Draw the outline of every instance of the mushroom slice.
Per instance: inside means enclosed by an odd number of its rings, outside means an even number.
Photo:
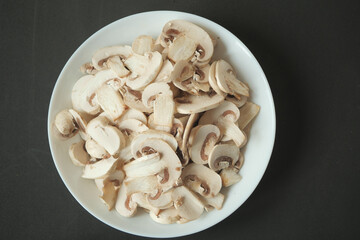
[[[72,89],[71,97],[73,109],[79,112],[84,112],[83,108],[82,107],[83,98],[83,94],[94,77],[93,75],[87,75],[83,76],[77,80]]]
[[[208,64],[201,68],[195,67],[195,71],[193,77],[194,80],[199,83],[208,83],[209,79],[210,65]]]
[[[112,121],[114,121],[120,117],[123,113],[125,110],[125,105],[121,96],[119,92],[113,89],[110,85],[104,85],[98,89],[96,93],[97,95],[97,99],[101,107],[104,111],[105,113],[111,117]]]
[[[165,60],[159,73],[155,79],[154,82],[163,82],[167,83],[171,82],[170,77],[172,70],[173,72],[174,67],[172,63],[168,60]]]
[[[127,191],[128,195],[135,193],[141,192],[142,193],[152,193],[156,191],[160,188],[158,183],[157,178],[154,174],[149,176],[140,177],[134,178],[128,178],[124,180],[124,182],[127,187]]]
[[[131,108],[130,108],[126,110],[125,111],[121,116],[116,123],[118,123],[125,120],[130,119],[135,119],[140,121],[144,124],[147,125],[147,119],[144,113],[138,110]]]
[[[200,164],[204,164],[208,163],[209,155],[215,145],[218,141],[220,137],[220,131],[217,126],[210,124],[205,125],[200,125],[192,129],[188,140],[188,144],[190,157],[195,163]]]
[[[157,174],[162,170],[165,168],[165,162],[160,160],[160,154],[156,152],[148,155],[145,155],[130,162],[124,165],[124,171],[126,172],[126,176],[130,178],[141,177],[143,177]]]
[[[72,109],[67,110],[69,111],[69,112],[72,116],[75,123],[77,127],[78,129],[79,127],[81,137],[85,140],[87,140],[89,138],[86,133],[86,129],[87,123],[85,119],[76,111]]]
[[[121,131],[115,127],[113,126],[108,125],[108,121],[105,117],[99,116],[90,121],[87,126],[87,133],[99,144],[104,147],[106,151],[112,155],[118,153],[121,148],[125,145],[125,139]]]
[[[106,62],[107,66],[116,73],[118,77],[125,77],[130,74],[130,71],[127,69],[125,67],[119,56],[112,56],[114,57],[110,57]]]
[[[178,211],[179,216],[189,221],[194,220],[200,217],[203,212],[204,208],[204,206],[197,196],[184,186],[179,186],[181,187],[178,187],[173,190],[172,197],[174,201],[174,206]]]
[[[84,146],[85,143],[82,139],[80,142],[72,144],[69,149],[69,155],[74,165],[79,166],[85,166],[85,165],[90,159],[90,158],[89,154],[85,151]]]
[[[180,35],[182,36],[177,37],[174,41],[169,47],[169,51],[168,56],[173,62],[176,62],[182,60],[189,61],[195,53],[197,46],[193,39],[190,38],[185,35]]]
[[[184,84],[184,81],[190,78],[192,78],[195,72],[194,68],[191,64],[184,60],[180,60],[174,64],[174,68],[169,77],[169,80],[178,88],[184,91],[188,91],[189,89],[186,85],[186,81]]]
[[[228,101],[223,101],[219,106],[215,108],[205,112],[199,120],[199,125],[210,124],[216,123],[220,118],[228,119],[233,122],[235,122],[239,119],[240,115],[240,112],[236,105]]]
[[[240,108],[241,107],[247,102],[248,98],[245,96],[241,96],[241,99],[240,100],[234,97],[234,96],[229,95],[227,96],[226,96],[225,100],[233,103],[237,106],[236,107]]]
[[[147,86],[144,90],[142,94],[142,101],[145,107],[152,108],[153,108],[153,104],[156,98],[159,94],[165,94],[172,95],[169,84],[162,82],[159,83],[152,83]]]
[[[115,169],[118,159],[111,156],[111,157],[100,160],[94,163],[90,163],[86,164],[84,169],[83,172],[82,177],[87,179],[91,179],[102,178],[114,169]]]
[[[206,198],[201,196],[200,198],[201,200],[205,206],[205,209],[208,213],[211,206],[212,207],[213,207],[217,209],[217,210],[221,210],[222,208],[225,197],[223,194],[219,193],[213,197],[209,198]]]
[[[93,74],[97,73],[98,70],[96,70],[92,63],[89,62],[84,64],[80,67],[80,71],[84,74],[95,75]]]
[[[239,148],[235,145],[231,144],[222,144],[220,145],[216,145],[212,150],[209,156],[209,160],[208,161],[209,167],[215,171],[218,171],[222,169],[227,168],[230,166],[234,165],[235,162],[238,161],[240,152]]]
[[[220,89],[217,83],[215,75],[215,69],[217,61],[214,61],[211,65],[209,71],[209,79],[208,77],[209,83],[212,88],[217,94],[225,97],[227,94]]]
[[[182,140],[182,144],[180,145],[179,146],[180,149],[182,154],[182,165],[185,166],[188,164],[189,160],[189,156],[187,144],[190,133],[192,128],[194,124],[198,119],[199,117],[199,113],[193,113],[192,115],[191,113],[187,121],[183,136]]]
[[[78,131],[78,129],[74,121],[74,119],[70,112],[67,110],[62,110],[56,115],[54,123],[54,127],[55,134],[60,138],[65,139],[75,136]]]
[[[219,192],[222,186],[222,181],[220,176],[214,171],[206,166],[193,163],[191,163],[184,168],[181,177],[183,179],[183,183],[190,189],[198,193],[204,197],[208,198],[215,197]]]
[[[124,181],[123,181],[118,192],[118,194],[117,199],[115,204],[115,208],[119,214],[125,217],[129,217],[133,216],[136,212],[137,208],[137,203],[131,199],[131,194],[129,194],[129,190]]]
[[[165,167],[162,172],[158,174],[159,182],[163,189],[168,189],[172,187],[176,182],[179,178],[181,174],[181,163],[178,157],[172,147],[164,141],[160,139],[156,139],[148,138],[141,144],[139,149],[139,153],[144,154],[150,151],[151,152],[155,151],[159,153],[161,157],[161,160],[165,162]]]
[[[170,190],[166,192],[161,192],[160,195],[158,194],[153,197],[149,194],[147,195],[146,199],[150,205],[156,208],[162,209],[166,209],[172,206],[173,204],[172,195],[172,191],[174,190]],[[160,196],[157,196],[158,195]]]
[[[143,194],[145,193],[137,192],[139,193],[134,193],[131,198],[132,198],[132,200],[138,204],[138,206],[143,208],[147,211],[152,212],[156,215],[159,214],[160,210],[159,208],[156,208],[149,204],[147,201],[146,196],[149,194]]]
[[[143,89],[156,78],[161,68],[163,60],[161,54],[158,52],[151,52],[143,54],[144,56],[137,54],[133,54],[130,58],[126,59],[124,63],[126,67],[130,69],[131,73],[126,79],[126,83],[131,89],[138,90]]]
[[[236,78],[235,72],[230,64],[223,60],[220,60],[216,62],[215,71],[215,73],[217,84],[221,90],[225,92],[235,96],[237,98],[241,99],[241,95],[248,97],[249,97],[249,89],[246,85]]]
[[[251,102],[247,102],[244,106],[240,108],[241,117],[238,122],[239,124],[240,129],[244,129],[256,116],[260,110],[260,106],[255,104]]]
[[[244,156],[242,152],[240,151],[239,157],[237,161],[235,162],[233,168],[231,169],[238,173],[242,167],[244,163]]]
[[[153,50],[155,41],[154,40],[151,36],[145,35],[140,35],[142,36],[138,36],[133,42],[132,45],[132,49],[136,54],[143,55],[148,52],[154,51]]]
[[[235,123],[227,119],[221,118],[220,118],[217,123],[217,125],[220,129],[223,134],[227,136],[231,139],[233,140],[237,147],[242,147],[246,144],[247,140],[247,138],[244,132],[241,130],[239,128]]]
[[[187,94],[184,96],[179,98],[175,98],[177,112],[181,113],[186,114],[196,113],[206,111],[214,108],[218,106],[224,100],[224,96],[223,96],[216,94],[215,95],[211,94],[202,93],[198,96]]]
[[[120,187],[121,184],[125,178],[125,173],[120,169],[115,169],[114,171],[102,178],[93,179],[97,187],[103,196],[104,193],[103,189],[104,187],[106,182],[113,182],[114,184],[114,186]],[[118,160],[117,164],[117,168],[120,165]]]
[[[94,54],[92,58],[92,63],[94,67],[98,70],[102,70],[106,68],[105,64],[104,64],[108,59],[109,58],[113,56],[118,56],[122,59],[126,59],[132,55],[132,50],[130,46],[115,46],[107,47],[97,50]]]
[[[242,179],[241,175],[236,172],[233,168],[225,168],[220,172],[220,176],[222,180],[222,184],[224,187],[228,187],[238,182]]]
[[[170,134],[172,134],[176,139],[178,143],[178,146],[181,146],[183,140],[182,138],[184,131],[184,127],[183,123],[179,119],[175,118],[174,117],[172,126],[170,130]]]
[[[170,132],[173,122],[175,108],[175,104],[173,100],[172,91],[171,94],[161,94],[156,97],[154,104],[154,123],[157,127],[157,129],[162,129],[163,131]]]
[[[124,178],[124,173],[120,170],[116,170],[115,172],[111,173],[108,177],[95,179],[95,183],[98,188],[101,192],[102,194],[100,198],[108,208],[108,210],[112,210],[114,208],[118,193],[119,188]]]
[[[105,148],[100,145],[94,140],[90,138],[90,139],[87,140],[85,144],[85,148],[87,152],[91,157],[99,159],[106,158],[107,158],[111,155],[105,150]]]
[[[141,112],[145,112],[148,113],[152,112],[152,109],[145,107],[142,102],[142,92],[134,90],[126,86],[124,86],[120,91],[123,97],[124,102],[129,108],[137,110]]]
[[[150,216],[155,222],[163,224],[171,224],[175,223],[180,220],[179,211],[175,207],[171,207],[166,209],[160,210],[161,211],[157,214],[151,211],[150,212]]]
[[[132,135],[135,133],[140,133],[149,130],[149,128],[142,122],[136,119],[127,119],[117,123],[117,127],[127,136]]]
[[[137,156],[136,154],[139,149],[140,145],[146,140],[150,138],[161,139],[163,140],[170,145],[174,152],[176,150],[178,146],[176,139],[171,134],[164,132],[153,130],[148,130],[134,137],[134,138],[131,143],[131,152],[133,156]]]
[[[211,38],[207,32],[200,27],[192,23],[182,20],[174,20],[167,22],[163,28],[161,38],[163,46],[171,45],[171,41],[175,42],[177,37],[185,36],[191,39],[195,42],[196,46],[195,56],[196,56],[195,60],[195,64],[206,62],[210,60],[213,54],[214,46]]]

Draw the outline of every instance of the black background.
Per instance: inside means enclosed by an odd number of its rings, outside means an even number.
[[[273,92],[277,116],[277,130],[275,146],[269,166],[257,189],[245,203],[227,219],[207,230],[180,239],[360,239],[360,137],[360,33],[360,1],[318,1],[314,0],[278,1],[239,0],[235,1],[134,1],[96,1],[0,1],[0,71],[1,75],[0,156],[0,239],[141,239],[114,229],[100,222],[84,210],[70,194],[61,180],[52,161],[47,138],[47,110],[53,87],[60,72],[67,60],[82,42],[100,28],[120,18],[139,12],[154,10],[175,10],[193,13],[215,21],[229,30],[242,40],[257,58],[267,77]]]

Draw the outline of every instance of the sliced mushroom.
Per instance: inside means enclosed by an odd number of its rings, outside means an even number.
[[[154,123],[157,127],[157,129],[160,129],[167,132],[170,132],[173,122],[175,108],[175,104],[173,100],[172,91],[171,94],[161,94],[156,97],[154,104]]]
[[[204,197],[208,198],[215,197],[219,192],[222,186],[221,178],[216,172],[205,166],[193,163],[191,163],[184,168],[181,177],[183,179],[183,183],[190,189],[198,193]]]
[[[215,145],[218,141],[220,137],[220,131],[217,126],[210,124],[205,125],[200,125],[192,129],[188,140],[188,144],[190,157],[195,163],[200,164],[204,164],[208,163],[209,155]]]
[[[237,124],[228,119],[222,118],[220,118],[217,123],[217,125],[220,129],[224,136],[225,135],[229,137],[229,138],[233,140],[237,147],[242,147],[246,144],[247,140],[247,136],[245,134],[237,125]]]
[[[176,62],[181,60],[188,61],[192,58],[195,53],[197,46],[196,42],[192,39],[186,36],[187,35],[182,35],[177,37],[169,47],[169,51],[168,56],[173,62]]]
[[[251,102],[247,102],[244,106],[240,108],[241,118],[239,118],[239,125],[240,129],[244,129],[256,116],[259,112],[261,107]]]
[[[128,195],[135,193],[141,192],[142,193],[152,193],[156,191],[160,188],[158,182],[157,178],[154,174],[149,176],[140,177],[134,178],[128,178],[124,180],[124,182],[127,187],[127,191]]]
[[[121,78],[124,77],[125,77],[130,74],[130,71],[127,69],[125,67],[120,57],[118,56],[113,56],[107,59],[109,60],[106,61],[106,65],[113,71],[117,74],[117,76]]]
[[[142,112],[151,113],[153,109],[145,107],[142,102],[142,93],[143,92],[134,90],[126,86],[124,86],[120,91],[123,97],[124,103],[130,108],[135,109]]]
[[[236,107],[240,108],[241,107],[247,102],[248,98],[245,96],[241,96],[241,99],[240,100],[234,97],[235,96],[227,95],[225,99],[226,100],[235,104],[236,106]]]
[[[147,202],[146,197],[149,194],[143,194],[145,193],[137,192],[139,193],[134,193],[131,198],[132,198],[133,201],[137,203],[139,207],[141,207],[145,209],[145,211],[152,212],[156,215],[157,214],[159,214],[160,210],[159,208],[156,208],[151,205]]]
[[[176,222],[180,220],[179,211],[175,207],[171,207],[166,209],[160,210],[161,211],[157,214],[155,213],[150,211],[150,216],[155,222],[163,224],[171,224]]]
[[[132,45],[132,49],[136,54],[143,55],[146,53],[153,51],[154,47],[154,43],[155,43],[154,39],[150,36],[146,35],[140,35],[142,36],[138,36],[133,42]]]
[[[120,165],[121,165],[119,161],[118,160],[116,168],[114,171],[105,176],[101,178],[94,179],[94,181],[97,187],[103,196],[104,192],[103,189],[105,185],[105,182],[113,182],[114,184],[114,186],[120,187],[121,184],[125,178],[125,174],[121,169],[117,169],[119,166]]]
[[[211,87],[217,94],[225,97],[227,94],[220,89],[217,83],[215,75],[215,70],[217,61],[214,61],[211,65],[209,71],[209,76],[208,80]]]
[[[147,86],[144,90],[142,94],[142,101],[145,107],[149,108],[153,108],[153,105],[155,100],[158,95],[163,94],[171,95],[172,97],[172,93],[168,84],[163,82],[159,82],[161,83],[152,83]]]
[[[219,106],[215,108],[205,112],[199,120],[199,125],[210,124],[216,123],[220,118],[228,119],[229,120],[233,122],[235,122],[239,119],[240,115],[240,112],[236,105],[228,101],[223,101]]]
[[[124,176],[123,172],[121,170],[117,170],[108,177],[95,179],[95,183],[101,192],[102,194],[100,198],[108,208],[108,210],[112,210],[114,207],[117,199],[118,193],[118,191],[123,180]]]
[[[87,133],[99,144],[104,147],[106,151],[112,155],[114,155],[119,152],[120,148],[124,146],[125,142],[124,136],[120,130],[113,126],[108,125],[108,121],[105,117],[99,116],[90,121],[87,126]]]
[[[220,95],[216,94],[215,95],[211,94],[202,93],[198,96],[188,94],[184,96],[179,98],[175,98],[177,112],[181,113],[186,114],[196,113],[206,111],[214,108],[218,106],[223,101],[224,97]]]
[[[239,172],[242,167],[244,163],[244,156],[242,152],[240,150],[240,152],[239,156],[238,161],[236,161],[233,167],[233,169],[235,172]]]
[[[101,178],[108,174],[110,172],[115,169],[118,159],[111,156],[111,157],[100,160],[94,163],[89,163],[85,165],[82,176],[83,178],[92,179]]]
[[[68,109],[69,113],[72,115],[73,119],[77,128],[79,128],[80,132],[80,136],[85,140],[87,140],[89,137],[86,133],[87,122],[83,116],[79,113],[76,111],[72,109]]]
[[[136,134],[144,132],[150,129],[142,122],[136,119],[127,119],[117,123],[117,127],[127,136]]]
[[[165,60],[159,73],[155,79],[154,82],[163,82],[167,83],[171,82],[170,76],[172,71],[173,71],[174,67],[172,63],[168,60]]]
[[[80,67],[80,71],[84,74],[88,74],[93,75],[96,73],[97,73],[98,70],[96,70],[92,63],[89,62],[84,64]]]
[[[169,80],[178,88],[184,91],[188,91],[189,89],[190,88],[186,86],[187,84],[188,83],[184,81],[191,78],[192,78],[195,72],[195,70],[193,66],[191,64],[184,60],[180,60],[174,64],[173,70],[171,73],[169,77]]]
[[[113,89],[110,85],[104,85],[98,89],[96,93],[97,95],[97,99],[101,107],[107,115],[111,117],[112,121],[116,121],[121,116],[125,110],[125,105],[123,100],[119,92]]]
[[[157,174],[166,167],[166,165],[165,161],[161,161],[160,158],[160,154],[157,152],[147,155],[145,155],[130,162],[124,165],[124,170],[126,174],[126,176],[132,178],[139,177],[143,177]]]
[[[166,209],[172,206],[173,204],[172,195],[172,191],[174,190],[170,190],[166,192],[160,192],[162,193],[158,196],[157,196],[158,194],[154,196],[152,196],[148,194],[146,200],[147,198],[148,203],[152,206],[159,209]]]
[[[206,198],[201,196],[200,199],[202,201],[205,206],[205,210],[209,213],[210,207],[213,207],[217,209],[217,210],[221,210],[222,208],[225,197],[223,194],[219,193],[213,197],[209,198]]]
[[[87,140],[85,144],[85,148],[87,152],[91,157],[99,159],[106,158],[107,158],[111,155],[105,150],[105,148],[98,144],[95,140],[90,138],[90,139]]]
[[[132,55],[132,50],[130,46],[113,46],[111,47],[107,47],[97,50],[94,54],[92,58],[92,63],[94,67],[98,70],[102,70],[107,67],[105,66],[104,65],[104,64],[108,59],[109,58],[113,56],[118,56],[122,59],[126,59]]]
[[[170,134],[172,134],[176,139],[178,143],[178,146],[181,146],[183,140],[184,126],[181,120],[175,118],[174,117],[172,126],[170,130]]]
[[[57,114],[55,118],[54,124],[55,128],[54,127],[55,134],[59,137],[64,139],[69,138],[75,135],[78,131],[78,129],[74,121],[74,119],[70,112],[67,110],[63,110]]]
[[[189,156],[188,149],[187,145],[189,136],[192,128],[194,124],[198,119],[199,117],[199,113],[192,113],[194,114],[190,114],[190,115],[186,124],[186,125],[183,136],[182,143],[179,147],[181,151],[182,155],[182,165],[185,166],[188,164],[189,160]]]
[[[74,165],[79,166],[85,166],[85,165],[90,159],[90,158],[89,154],[85,151],[84,146],[85,142],[82,140],[80,142],[76,143],[74,143],[70,146],[69,151],[70,158],[72,161]]]
[[[135,90],[139,90],[143,89],[156,78],[161,68],[163,60],[161,54],[157,52],[151,52],[143,54],[144,56],[138,54],[134,54],[125,61],[124,63],[127,68],[130,69],[131,73],[126,79],[126,83],[130,88]]]
[[[220,172],[220,176],[222,180],[222,184],[224,187],[228,187],[238,182],[242,179],[241,175],[237,173],[234,169],[235,168],[227,168],[225,169],[224,169]]]
[[[125,120],[130,119],[135,119],[140,121],[144,124],[147,125],[147,118],[144,113],[140,111],[135,109],[130,108],[126,110],[116,122],[118,123]]]
[[[204,208],[204,206],[197,196],[184,186],[179,186],[181,187],[178,187],[173,190],[172,197],[174,201],[174,206],[178,211],[179,216],[185,219],[190,221],[199,218],[203,212]]]
[[[119,214],[125,217],[129,217],[133,216],[136,212],[137,208],[137,203],[131,199],[131,194],[129,193],[129,189],[126,185],[124,181],[123,181],[118,192],[118,194],[117,199],[115,204],[115,208]]]
[[[219,144],[221,145],[216,145],[212,150],[209,156],[209,160],[208,161],[209,167],[215,171],[218,171],[222,169],[227,168],[230,166],[232,166],[238,161],[240,152],[239,148],[235,145],[231,144]]]

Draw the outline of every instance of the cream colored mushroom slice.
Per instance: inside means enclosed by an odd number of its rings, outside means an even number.
[[[105,185],[105,182],[113,182],[114,184],[114,186],[120,187],[121,184],[125,178],[125,174],[122,169],[116,169],[114,171],[105,176],[101,178],[94,179],[95,184],[101,193],[102,194],[104,193],[103,189]],[[117,167],[116,168],[120,166],[118,165],[122,165],[121,164],[118,160],[117,165]]]
[[[90,158],[89,154],[85,151],[84,147],[85,143],[82,139],[81,141],[72,144],[69,149],[69,155],[74,165],[79,166],[85,166],[90,159]]]
[[[178,187],[173,190],[172,197],[174,201],[174,206],[178,211],[179,216],[189,221],[194,220],[200,217],[204,210],[204,206],[197,196],[184,186],[179,186],[181,187]]]
[[[92,138],[106,150],[110,155],[114,155],[118,153],[120,150],[125,144],[125,139],[121,131],[117,128],[113,126],[108,125],[109,121],[104,117],[100,116],[93,119],[88,123],[87,128],[87,132],[91,138]]]
[[[239,118],[239,121],[238,121],[240,129],[243,129],[256,117],[260,110],[260,106],[251,102],[246,102],[246,104],[240,108],[241,118]]]
[[[197,113],[209,110],[217,107],[224,100],[224,96],[223,96],[216,94],[201,93],[199,96],[191,95],[192,94],[187,94],[183,97],[175,98],[177,112],[185,114]]]
[[[105,84],[97,90],[96,95],[97,93],[97,99],[101,107],[107,115],[111,117],[112,121],[116,121],[121,116],[125,110],[125,105],[123,100],[122,97],[119,92],[115,90],[110,86]]]
[[[107,158],[97,161],[94,163],[89,163],[85,165],[82,176],[83,178],[90,179],[102,178],[110,172],[115,169],[118,159],[111,156],[112,157]]]
[[[225,100],[233,103],[237,106],[236,107],[240,108],[241,107],[247,102],[248,98],[245,96],[241,96],[241,99],[240,100],[234,97],[235,96],[227,95],[225,99]]]
[[[179,215],[179,211],[175,207],[171,207],[166,209],[160,210],[161,211],[157,214],[155,213],[150,211],[150,217],[156,222],[162,224],[171,224],[175,223],[179,221],[181,217]]]
[[[225,118],[220,118],[217,123],[217,125],[220,129],[223,134],[224,135],[228,136],[231,140],[233,140],[237,147],[242,147],[246,144],[247,140],[247,137],[243,131],[239,128],[237,124],[230,120]]]
[[[154,123],[157,127],[157,129],[161,129],[163,131],[170,132],[170,131],[172,127],[175,110],[175,104],[173,99],[172,92],[170,93],[172,94],[166,93],[168,94],[159,94],[156,98],[154,104]]]
[[[159,182],[164,190],[167,190],[174,186],[176,182],[179,178],[181,174],[181,168],[182,166],[180,160],[170,145],[164,141],[160,139],[149,138],[142,142],[138,148],[138,152],[144,155],[150,152],[156,152],[160,154],[161,160],[165,162],[165,166],[162,172],[156,175],[159,179]]]
[[[217,84],[221,90],[225,92],[235,96],[237,98],[241,99],[241,96],[244,96],[249,97],[249,88],[242,82],[236,78],[235,72],[230,64],[223,60],[220,60],[216,62],[215,71],[215,75],[217,83]]]
[[[84,74],[88,74],[93,75],[97,73],[99,71],[97,70],[96,70],[92,63],[89,62],[84,64],[80,67],[80,71]]]
[[[143,55],[148,52],[152,52],[154,48],[155,43],[154,39],[150,36],[146,35],[140,35],[133,41],[132,45],[132,49],[136,54]]]
[[[149,204],[155,208],[161,209],[165,209],[170,208],[173,204],[172,195],[172,191],[173,191],[172,189],[166,192],[160,192],[160,194],[156,194],[155,196],[151,196],[149,193],[146,197],[146,201],[147,200]]]
[[[73,109],[79,112],[84,112],[84,110],[82,108],[82,103],[83,99],[82,94],[83,96],[84,91],[92,81],[92,79],[95,77],[92,75],[86,75],[84,76],[83,76],[77,80],[72,89],[71,97]]]
[[[130,108],[128,108],[121,116],[118,120],[117,122],[120,122],[129,119],[134,119],[138,120],[144,124],[147,125],[147,118],[144,113],[138,110]]]
[[[210,67],[210,65],[208,64],[201,68],[197,67],[195,67],[195,71],[193,77],[194,80],[199,83],[208,83],[209,79]]]
[[[136,213],[137,209],[137,203],[131,199],[131,195],[129,192],[129,190],[124,181],[123,181],[118,192],[117,199],[115,204],[115,208],[118,213],[122,216],[126,217],[130,217],[134,215]]]
[[[220,172],[220,176],[222,180],[222,184],[224,187],[228,187],[240,181],[242,178],[240,174],[238,174],[234,168],[225,168]]]
[[[156,215],[157,214],[159,214],[160,210],[159,208],[156,208],[149,204],[146,199],[147,194],[146,194],[139,192],[138,193],[134,193],[131,198],[133,199],[131,200],[135,202],[139,205],[138,206],[143,208],[148,212],[152,212]]]
[[[140,193],[152,193],[156,192],[160,188],[157,177],[155,175],[152,175],[148,176],[132,178],[125,178],[124,182],[127,188],[127,192],[129,196],[134,193],[142,192]]]
[[[185,186],[186,186],[193,191],[198,193],[202,196],[208,198],[214,197],[218,194],[221,189],[222,185],[222,181],[220,176],[214,171],[206,166],[194,163],[191,163],[183,169],[181,177]]]
[[[214,49],[214,45],[212,40],[208,33],[200,27],[194,24],[187,21],[181,20],[172,20],[165,24],[162,31],[162,41],[165,46],[173,44],[176,42],[176,39],[182,36],[186,36],[194,41],[196,45],[195,54],[196,55],[195,64],[200,63],[206,62],[210,60],[213,54]]]
[[[125,46],[114,46],[102,48],[96,51],[93,56],[92,59],[92,63],[94,67],[98,70],[102,70],[106,68],[106,65],[104,64],[109,58],[114,56],[118,56],[122,59],[126,59],[131,56],[133,52],[132,51],[131,47],[129,46],[123,45]]]
[[[106,65],[113,71],[117,74],[117,76],[121,78],[124,77],[125,77],[130,74],[130,71],[127,69],[125,67],[120,57],[118,56],[113,56],[107,59],[109,60],[106,61]]]
[[[75,122],[77,129],[78,127],[80,131],[80,135],[82,139],[86,141],[89,137],[86,132],[87,122],[83,116],[79,113],[76,111],[72,109],[68,109],[69,113],[73,116],[73,121]]]
[[[115,78],[107,81],[106,84],[112,87],[114,90],[119,91],[124,87],[125,83],[125,79],[126,80],[123,76],[123,78]]]
[[[215,171],[218,171],[222,169],[227,168],[234,165],[238,160],[239,159],[240,151],[238,147],[236,145],[232,144],[219,144],[221,145],[216,145],[212,150],[209,156],[209,160],[208,161],[209,167]]]
[[[158,51],[156,52],[162,53],[164,49],[164,48],[161,44],[161,35],[159,35],[156,39],[154,43],[153,51]],[[166,59],[165,57],[164,60]]]
[[[220,131],[217,126],[210,124],[205,125],[199,125],[191,130],[191,132],[188,141],[189,154],[192,161],[198,164],[208,164],[209,155],[215,145],[218,141],[220,137]]]
[[[184,126],[183,122],[179,119],[175,118],[174,117],[172,126],[170,130],[170,134],[172,134],[174,136],[178,143],[178,146],[181,146],[183,140]]]
[[[205,209],[208,213],[210,211],[212,207],[218,210],[221,210],[225,199],[225,196],[223,194],[219,193],[213,197],[209,198],[206,198],[201,196],[200,199],[203,203],[205,205]]]
[[[215,75],[215,69],[217,61],[214,61],[211,65],[209,71],[209,76],[208,80],[211,87],[217,94],[225,97],[227,94],[220,89],[217,83]]]
[[[239,119],[240,115],[240,112],[236,105],[231,102],[228,101],[224,101],[220,103],[220,105],[215,108],[205,112],[199,120],[199,125],[211,124],[215,123],[221,118],[229,119],[230,121],[235,122]]]
[[[191,64],[184,60],[180,60],[174,64],[174,68],[169,77],[169,80],[178,88],[184,91],[188,91],[189,89],[190,88],[185,85],[189,84],[186,82],[184,83],[187,79],[192,78],[195,72],[194,68]]]
[[[128,119],[118,122],[116,126],[126,135],[129,136],[129,135],[133,135],[147,131],[149,128],[142,122],[136,119]]]
[[[91,157],[99,159],[106,158],[110,156],[110,155],[105,149],[105,148],[98,144],[95,140],[90,138],[90,139],[87,140],[85,144],[85,148],[87,152]]]
[[[140,177],[144,177],[157,174],[166,167],[166,163],[160,159],[160,154],[158,152],[147,155],[143,155],[143,156],[132,161],[124,165],[124,167],[123,167],[127,177],[132,178]]]
[[[161,94],[165,94],[172,95],[169,84],[162,82],[158,83],[152,83],[147,86],[144,90],[142,94],[142,101],[145,107],[152,108],[155,100],[157,96]]]
[[[244,163],[244,156],[242,152],[240,151],[239,157],[237,161],[235,162],[233,168],[231,169],[238,173],[242,167]]]
[[[99,190],[100,190],[101,194],[100,198],[104,204],[108,207],[108,210],[112,210],[114,207],[117,199],[118,193],[118,191],[123,180],[124,180],[125,176],[122,170],[114,170],[116,171],[112,172],[109,176],[102,178],[95,179],[95,183]]]
[[[225,132],[222,133],[222,137],[220,141],[220,142],[225,144],[234,143],[234,141],[233,141],[231,136],[225,135]],[[233,123],[235,124],[235,126],[239,127],[238,121],[237,121]],[[245,135],[247,134],[243,131]]]
[[[137,110],[141,112],[151,113],[153,110],[150,108],[145,107],[142,102],[142,92],[140,91],[134,90],[126,86],[124,86],[120,91],[123,97],[124,102],[129,108]]]
[[[61,139],[67,139],[72,137],[77,134],[78,130],[78,128],[75,123],[74,120],[73,116],[71,114],[68,110],[61,110],[55,117],[55,119],[53,125],[53,131],[55,135],[56,136]]]
[[[192,39],[190,38],[185,35],[182,35],[177,37],[169,47],[169,51],[168,56],[173,62],[176,62],[182,60],[188,61],[192,58],[195,53],[197,46],[196,42]]]
[[[131,143],[131,152],[133,156],[137,156],[137,151],[141,150],[140,149],[141,144],[147,140],[148,139],[160,139],[164,141],[169,144],[169,145],[175,152],[178,146],[176,139],[175,138],[175,137],[168,133],[150,129],[150,130],[144,132],[135,136]]]
[[[189,156],[188,149],[187,145],[189,136],[192,128],[194,124],[199,118],[199,113],[193,113],[195,114],[190,114],[190,115],[187,121],[183,135],[182,142],[182,143],[179,147],[181,151],[182,155],[182,165],[185,166],[188,164],[189,160]]]
[[[173,71],[174,67],[172,63],[168,60],[164,60],[164,62],[161,69],[159,73],[155,79],[154,82],[163,82],[167,83],[171,82],[170,76],[172,71]]]
[[[162,66],[163,60],[161,54],[158,52],[151,52],[143,54],[144,56],[137,54],[133,54],[130,58],[126,59],[124,63],[127,68],[130,69],[131,73],[126,79],[126,83],[130,88],[135,90],[139,90],[143,89],[155,79],[159,72]]]

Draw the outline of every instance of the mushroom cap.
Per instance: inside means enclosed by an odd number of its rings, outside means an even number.
[[[90,159],[90,158],[89,154],[85,151],[84,146],[85,142],[82,140],[80,141],[72,144],[69,149],[69,155],[74,165],[79,166],[85,166],[85,165]]]
[[[105,149],[105,148],[100,145],[93,139],[89,138],[87,141],[86,139],[85,148],[87,152],[91,157],[99,159],[109,157],[110,155]]]
[[[85,165],[82,176],[84,178],[90,179],[101,178],[103,177],[113,170],[116,166],[118,159],[111,156],[108,158],[106,158],[101,160],[94,163],[89,163]]]
[[[212,150],[209,156],[209,160],[208,161],[209,167],[215,171],[218,171],[224,168],[234,165],[235,162],[239,160],[240,151],[238,147],[236,145],[232,144],[219,144],[221,145],[216,145]]]
[[[125,106],[124,102],[120,93],[107,84],[105,84],[99,88],[96,92],[98,102],[106,114],[111,117],[111,120],[114,121],[119,118],[123,113],[125,110]]]
[[[132,49],[136,54],[143,55],[148,52],[149,52],[153,51],[155,42],[153,38],[151,36],[147,35],[140,35],[133,41],[132,45]]]
[[[140,121],[146,125],[147,125],[147,118],[144,113],[138,110],[131,108],[127,108],[121,116],[116,122],[120,122],[129,119],[135,119]]]
[[[144,90],[142,94],[142,101],[145,107],[152,108],[153,108],[153,104],[155,100],[157,95],[162,94],[168,94],[172,95],[172,92],[168,84],[164,82],[160,82],[156,83],[156,82],[148,85]]]
[[[216,123],[220,118],[225,118],[235,122],[239,119],[240,115],[240,112],[236,105],[231,102],[224,100],[226,101],[221,102],[221,104],[215,108],[205,112],[199,120],[199,125],[210,124]]]
[[[146,131],[150,129],[142,122],[136,119],[127,119],[117,123],[117,127],[123,132],[126,134],[124,135],[132,135],[135,133],[141,133]]]
[[[168,59],[164,60],[162,67],[159,73],[155,79],[154,82],[164,82],[168,83],[171,82],[170,77],[172,70],[173,72],[174,67],[172,63],[168,60],[166,60]]]
[[[204,208],[203,204],[196,195],[187,188],[185,186],[181,186],[176,188],[175,188],[172,193],[172,197],[174,201],[174,206],[178,211],[179,216],[185,219],[190,221],[199,218],[203,212]]]
[[[130,46],[125,45],[123,46],[114,46],[102,48],[96,51],[93,56],[92,59],[92,63],[94,67],[98,70],[102,70],[107,67],[103,65],[107,60],[109,58],[113,56],[119,56],[123,59],[126,59],[132,55],[132,50]]]
[[[200,164],[204,164],[208,163],[209,155],[212,150],[214,146],[218,141],[220,137],[220,131],[217,126],[210,124],[205,125],[199,125],[192,129],[188,140],[188,144],[190,157],[195,163]]]
[[[206,93],[202,93],[198,96],[187,94],[180,98],[175,98],[177,112],[181,113],[186,114],[196,113],[206,111],[214,108],[218,106],[224,100],[223,96],[217,94],[210,96]]]
[[[163,60],[161,54],[158,52],[149,52],[143,56],[138,54],[134,54],[127,59],[126,59],[124,63],[126,67],[130,69],[131,73],[126,80],[126,84],[131,88],[135,90],[139,90],[143,89],[156,78],[161,68]]]
[[[222,186],[222,181],[220,176],[216,172],[209,168],[203,165],[192,163],[184,167],[181,177],[183,179],[183,183],[189,188],[194,191],[207,198],[216,196],[219,192]]]

